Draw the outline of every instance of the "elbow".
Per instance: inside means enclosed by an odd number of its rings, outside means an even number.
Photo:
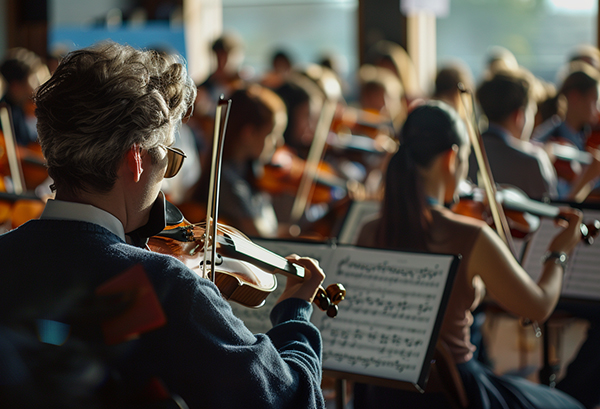
[[[552,310],[548,311],[545,311],[535,312],[531,314],[527,314],[529,315],[528,319],[535,322],[542,323],[546,321],[550,316],[552,312]]]
[[[529,310],[526,318],[528,318],[532,321],[535,321],[541,323],[545,322],[550,316],[553,312],[557,301],[548,299],[544,300],[534,307]]]

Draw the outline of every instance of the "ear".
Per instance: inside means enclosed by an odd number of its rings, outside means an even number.
[[[517,109],[511,113],[511,118],[514,122],[515,123],[521,123],[518,121],[522,121],[524,124],[525,114],[525,109],[526,108],[522,107],[518,109]]]
[[[143,172],[141,152],[141,148],[138,144],[134,144],[127,153],[126,157],[126,161],[128,169],[133,174],[134,182],[139,182],[141,175]]]
[[[452,145],[452,147],[443,153],[442,160],[442,165],[445,171],[446,171],[450,174],[455,174],[458,164],[458,151],[459,149],[457,145]]]

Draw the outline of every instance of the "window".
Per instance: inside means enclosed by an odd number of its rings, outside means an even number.
[[[574,47],[581,44],[596,45],[597,0],[452,0],[450,4],[450,15],[446,18],[437,19],[437,54],[438,64],[453,58],[462,59],[471,69],[476,79],[481,78],[489,48],[495,45],[505,47],[514,53],[519,63],[533,72],[533,74],[550,82],[554,82],[559,69],[567,60]]]

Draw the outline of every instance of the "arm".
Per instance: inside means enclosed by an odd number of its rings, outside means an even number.
[[[544,321],[552,312],[559,298],[561,289],[563,272],[561,267],[551,262],[546,262],[539,283],[535,283],[509,252],[508,248],[492,230],[486,226],[481,232],[473,248],[468,266],[468,272],[471,279],[478,275],[482,278],[488,291],[497,302],[510,312],[533,320]],[[561,216],[567,218],[568,225],[564,225],[565,229],[556,236],[549,246],[549,251],[570,252],[580,240],[579,226],[583,215],[578,211],[570,209],[562,211]]]
[[[321,339],[319,331],[309,320],[312,310],[311,303],[294,297],[281,302],[273,309],[271,316],[274,328],[266,334],[253,335],[233,314],[229,305],[211,283],[182,271],[177,281],[177,288],[173,288],[166,300],[161,300],[168,318],[167,331],[164,335],[164,345],[153,354],[161,360],[165,374],[161,377],[173,393],[179,394],[190,407],[225,408],[233,407],[262,408],[323,408],[324,403],[320,387],[321,373]]]
[[[596,149],[593,149],[592,154],[592,161],[579,176],[574,182],[568,195],[568,198],[576,202],[583,202],[592,191],[600,175],[600,151]]]

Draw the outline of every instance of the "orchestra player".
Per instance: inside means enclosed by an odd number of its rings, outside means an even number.
[[[172,148],[174,131],[194,101],[196,90],[182,63],[175,58],[110,42],[70,53],[61,62],[51,79],[38,89],[35,95],[39,136],[57,198],[49,201],[40,219],[33,220],[0,237],[0,256],[2,260],[0,340],[0,399],[11,407],[147,407],[152,396],[171,396],[193,408],[324,408],[321,390],[321,336],[310,322],[311,302],[325,275],[313,260],[292,256],[291,260],[307,269],[304,281],[290,279],[271,316],[274,327],[265,335],[254,335],[236,318],[216,286],[171,257],[131,245],[129,239],[152,231],[161,216],[159,188],[163,179],[176,174],[184,154]],[[140,283],[134,296],[147,297],[153,294],[166,319],[155,329],[143,330],[115,345],[104,344],[106,318],[115,315],[95,292],[112,279],[135,266],[141,267],[150,284]],[[142,309],[142,317],[152,313],[151,309]]]

